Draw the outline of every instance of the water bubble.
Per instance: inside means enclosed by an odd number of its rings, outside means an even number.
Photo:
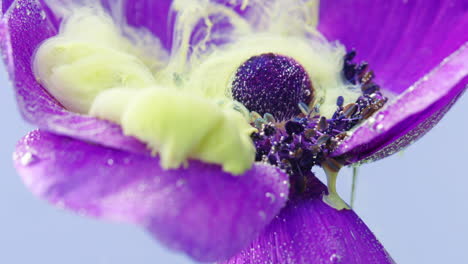
[[[35,156],[30,152],[25,152],[27,153],[23,154],[20,160],[21,165],[26,166],[30,165],[32,163],[36,160]]]
[[[330,261],[333,263],[341,263],[342,258],[343,257],[339,255],[335,253],[330,256]]]
[[[332,263],[341,263],[341,261],[342,257],[339,255],[335,253],[333,253],[330,257],[331,264]]]
[[[107,162],[108,165],[111,166],[114,164],[114,160],[112,159],[108,159]]]
[[[26,107],[28,111],[33,112],[37,111],[38,107],[38,105],[36,104],[28,104]]]
[[[382,121],[384,119],[385,115],[381,113],[381,115],[380,113],[377,117],[377,121]]]
[[[378,124],[376,127],[377,132],[382,132],[384,128],[384,125],[382,124]]]
[[[266,194],[265,192],[265,197],[266,197],[270,199],[270,203],[274,203],[276,199],[276,197],[273,193],[267,192]]]

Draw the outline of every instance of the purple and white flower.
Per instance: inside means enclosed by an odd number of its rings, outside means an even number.
[[[0,44],[16,94],[19,108],[24,118],[38,127],[19,142],[14,155],[17,169],[27,187],[36,195],[58,206],[100,219],[132,223],[144,227],[160,242],[197,260],[205,262],[262,264],[267,263],[395,263],[367,227],[352,210],[339,210],[347,207],[333,190],[337,174],[341,166],[378,160],[401,151],[433,128],[467,88],[468,80],[468,6],[464,0],[443,1],[325,0],[310,6],[317,1],[292,1],[302,8],[274,11],[273,5],[284,7],[285,1],[276,0],[261,4],[256,1],[195,1],[201,9],[180,8],[181,4],[171,6],[171,1],[129,0],[103,0],[102,5],[122,28],[143,29],[157,39],[162,66],[156,65],[154,71],[175,73],[173,83],[187,81],[175,69],[188,61],[202,64],[219,52],[230,52],[234,43],[240,49],[246,47],[239,39],[266,32],[276,39],[300,36],[301,40],[338,42],[348,49],[339,60],[341,81],[359,91],[354,97],[334,92],[327,97],[321,87],[325,81],[315,76],[301,58],[266,49],[236,65],[230,88],[236,103],[233,109],[249,113],[250,141],[255,159],[240,174],[208,154],[187,156],[182,166],[162,165],[164,155],[153,156],[155,148],[148,150],[149,141],[112,118],[99,118],[86,112],[69,111],[74,102],[61,99],[43,78],[37,78],[38,66],[34,64],[36,52],[43,43],[62,33],[60,26],[69,18],[57,9],[56,1],[28,0],[3,0],[1,5]],[[323,167],[329,177],[328,190],[310,170]],[[220,7],[206,16],[193,14],[212,6]],[[197,18],[187,30],[187,18]],[[241,21],[233,24],[232,16]],[[359,59],[370,63],[356,63]],[[70,1],[62,0],[64,7]]]

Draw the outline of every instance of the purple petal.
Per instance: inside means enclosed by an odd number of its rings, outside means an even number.
[[[288,202],[287,206],[282,211],[264,231],[254,240],[250,246],[223,264],[317,264],[339,263],[354,264],[371,263],[382,264],[394,262],[373,234],[357,215],[351,210],[338,211],[325,204],[322,200],[320,194],[324,191],[323,186],[317,186],[316,193],[306,198],[297,198]]]
[[[1,5],[1,10],[3,14],[10,6],[13,2],[15,0],[2,0]]]
[[[129,222],[144,226],[157,238],[171,248],[183,251],[199,261],[212,261],[228,258],[245,246],[267,225],[286,203],[289,188],[287,175],[268,165],[255,164],[253,168],[240,177],[235,177],[222,171],[220,166],[191,161],[186,169],[164,170],[159,167],[159,159],[104,147],[41,131],[33,131],[18,144],[15,154],[16,167],[28,188],[35,194],[59,206],[87,215],[103,219]]]
[[[401,93],[423,76],[437,66],[441,61],[452,53],[468,40],[468,2],[464,0],[453,0],[449,1],[429,0],[390,1],[386,0],[351,0],[347,1],[333,0],[329,0],[320,2],[320,20],[319,29],[330,40],[339,40],[349,49],[353,48],[357,50],[359,58],[368,61],[377,75],[377,82],[384,88],[397,93]]]
[[[170,0],[160,0],[156,1],[152,0],[124,0],[124,5],[125,15],[129,24],[136,27],[144,27],[149,30],[160,39],[163,45],[169,50],[170,50],[172,43],[172,23],[170,23],[169,11],[172,1]]]
[[[0,39],[1,47],[8,70],[14,86],[19,107],[24,118],[42,129],[113,147],[142,153],[147,151],[144,144],[131,137],[123,136],[120,126],[98,119],[73,113],[66,110],[37,83],[33,74],[31,65],[32,57],[36,49],[41,42],[57,33],[56,22],[49,11],[40,1],[32,0],[19,0],[14,2],[2,16],[0,24]],[[3,7],[8,6],[5,1]]]
[[[377,160],[388,156],[399,151],[421,137],[436,125],[467,88],[468,80],[468,44],[466,44],[445,60],[434,70],[402,94],[378,113],[362,125],[348,138],[344,141],[333,155],[346,157],[347,162],[356,162],[362,160]]]
[[[439,121],[461,94],[467,83],[468,68],[466,48],[461,48],[468,40],[468,4],[465,0],[445,1],[432,0],[396,1],[383,0],[371,1],[362,0],[346,1],[321,1],[321,18],[319,28],[330,40],[337,39],[349,48],[355,48],[361,56],[360,58],[368,61],[377,75],[377,81],[383,88],[402,95],[377,116],[377,122],[368,122],[366,126],[360,128],[332,155],[336,156],[343,155],[351,162],[380,159],[399,151],[421,137]],[[442,65],[438,65],[451,54],[454,54]],[[403,92],[414,84],[414,91]],[[413,84],[421,78],[421,82]]]

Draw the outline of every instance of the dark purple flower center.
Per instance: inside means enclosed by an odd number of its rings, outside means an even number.
[[[281,105],[281,112],[296,113],[295,116],[285,121],[277,121],[268,114],[255,120],[254,124],[260,132],[251,135],[257,150],[256,160],[266,162],[279,167],[291,175],[292,191],[304,192],[307,181],[304,175],[308,175],[313,166],[322,164],[346,136],[348,131],[383,107],[387,100],[380,91],[380,87],[372,81],[374,76],[373,72],[367,70],[367,63],[356,64],[352,62],[356,52],[352,51],[344,57],[343,77],[351,83],[360,85],[362,94],[355,102],[344,105],[344,98],[340,95],[336,101],[337,109],[331,118],[320,116],[315,109],[310,110],[306,103],[299,102],[299,108],[301,112],[283,110],[284,105]],[[276,112],[268,108],[268,113]],[[254,96],[251,100],[255,100]]]
[[[232,84],[232,90],[233,98],[242,103],[248,110],[257,112],[262,115],[268,113],[272,115],[278,120],[286,120],[298,115],[300,112],[298,105],[301,102],[308,104],[312,101],[313,93],[312,84],[307,73],[301,65],[293,59],[288,57],[271,53],[252,57],[239,67],[234,77]]]

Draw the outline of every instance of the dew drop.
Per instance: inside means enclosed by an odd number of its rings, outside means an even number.
[[[376,127],[377,132],[382,132],[384,127],[384,125],[382,124],[378,124]]]
[[[30,152],[26,152],[25,155],[24,153],[20,160],[21,165],[26,166],[27,166],[33,163],[36,159],[34,155]]]
[[[270,199],[270,203],[274,203],[276,199],[276,197],[273,193],[267,192],[265,195],[266,198]]]
[[[385,115],[383,114],[379,114],[377,117],[377,121],[382,121],[384,119]]]
[[[335,253],[330,256],[330,261],[333,263],[341,263],[342,258],[343,257],[339,255]]]
[[[36,104],[28,104],[26,107],[28,111],[33,112],[37,111],[38,107],[38,105]]]

